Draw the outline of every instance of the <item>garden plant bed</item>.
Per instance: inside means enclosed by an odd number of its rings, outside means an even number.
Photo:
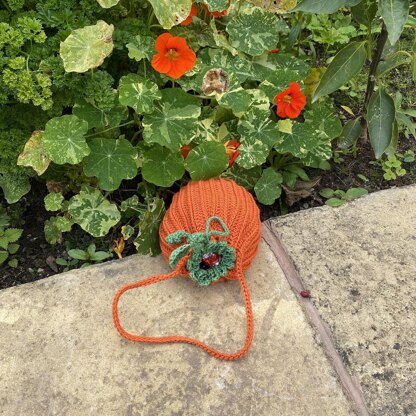
[[[1,0],[0,13],[0,289],[40,279],[61,272],[135,254],[159,255],[158,228],[174,194],[189,181],[220,177],[232,179],[252,193],[259,206],[262,220],[326,204],[335,207],[371,192],[416,183],[416,87],[415,2],[375,0],[325,2],[288,0],[267,3],[257,0],[141,0],[135,3],[128,0],[39,0]]]
[[[51,246],[44,238],[44,221],[51,216],[44,208],[42,201],[29,194],[25,199],[32,219],[23,226],[24,232],[21,241],[21,248],[17,256],[19,265],[15,268],[7,267],[2,272],[0,280],[0,289],[18,285],[41,279],[63,271],[63,267],[58,265],[53,260],[59,257],[67,259],[66,248],[63,244]],[[393,187],[399,187],[416,183],[416,167],[412,165],[408,174],[393,181],[383,180],[381,168],[369,164],[373,159],[373,154],[370,145],[362,148],[359,157],[355,158],[351,155],[344,156],[344,161],[337,164],[332,161],[331,170],[322,172],[311,172],[311,176],[318,175],[322,178],[313,190],[310,196],[301,200],[288,208],[288,213],[295,212],[324,205],[326,201],[318,194],[321,189],[328,188],[346,190],[353,187],[364,187],[370,193]],[[280,205],[277,203],[271,206],[259,205],[262,221],[281,215]],[[78,237],[81,241],[80,245],[85,247],[94,240],[85,235],[82,230],[78,230]],[[111,235],[99,241],[99,249],[108,250],[112,245]],[[131,243],[125,246],[123,257],[136,254],[135,246]],[[414,138],[410,143],[411,147],[401,149],[401,151],[412,150],[416,151],[416,142]],[[358,172],[370,180],[365,183],[356,176]],[[42,192],[43,188],[39,187],[38,192]]]

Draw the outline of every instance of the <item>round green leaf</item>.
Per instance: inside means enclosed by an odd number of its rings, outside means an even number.
[[[86,156],[91,152],[86,142],[84,137],[88,130],[88,123],[73,115],[65,115],[63,116],[54,118],[49,121],[46,125],[42,140],[46,153],[52,161],[58,164],[77,164]]]
[[[83,250],[79,249],[72,249],[68,251],[68,255],[73,258],[80,260],[89,260],[89,256],[87,252]]]
[[[202,180],[217,176],[223,172],[227,168],[229,161],[224,144],[216,142],[205,142],[192,149],[185,161],[186,170],[190,173],[192,180]]]
[[[59,192],[52,192],[45,196],[44,200],[45,208],[48,211],[57,211],[61,209],[62,207],[62,203],[64,199],[63,195]]]
[[[368,191],[364,188],[351,188],[346,191],[346,199],[349,201],[360,197],[368,194]]]
[[[3,173],[5,174],[0,174],[0,186],[3,190],[4,196],[8,204],[12,204],[18,201],[26,194],[30,191],[31,187],[29,177],[23,174]]]
[[[254,107],[240,119],[237,129],[241,136],[241,142],[252,141],[258,139],[267,146],[269,150],[279,141],[279,129],[277,123],[270,119],[270,110],[265,111]],[[239,165],[241,165],[239,160]]]
[[[139,114],[148,113],[152,113],[154,110],[154,101],[162,99],[162,95],[158,88],[157,84],[145,79],[138,75],[134,74],[130,74],[120,79],[119,92],[119,99],[120,103],[131,107]]]
[[[129,52],[128,55],[130,59],[133,59],[139,62],[143,59],[151,60],[154,53],[154,46],[155,40],[153,37],[146,34],[138,34],[131,42],[126,45]]]
[[[101,237],[107,234],[111,227],[112,227],[118,223],[121,217],[116,205],[111,203],[103,197],[100,191],[89,187],[84,187],[81,192],[70,199],[68,210],[74,221],[83,229],[95,237]]]
[[[312,123],[305,123],[293,122],[291,133],[284,133],[280,132],[280,139],[274,146],[277,151],[281,153],[290,153],[296,157],[301,158],[305,157],[310,152],[314,150],[321,142],[319,135],[319,131],[317,131]]]
[[[260,165],[265,162],[270,150],[268,146],[259,139],[254,136],[250,136],[246,137],[241,137],[241,144],[238,148],[239,152],[239,155],[236,160],[237,164],[245,169],[249,169]]]
[[[251,78],[259,81],[268,80],[279,90],[283,90],[287,88],[290,83],[295,81],[300,82],[304,80],[310,69],[307,63],[289,54],[279,52],[278,54],[270,53],[264,54],[258,57],[254,57],[252,63]]]
[[[219,104],[225,108],[231,109],[236,116],[240,116],[246,112],[250,106],[252,99],[251,95],[244,89],[240,87],[237,89],[224,94],[219,99]]]
[[[85,102],[79,102],[75,104],[72,110],[73,114],[79,118],[84,120],[88,122],[89,129],[95,128],[110,127],[117,127],[123,120],[127,119],[128,115],[128,111],[127,107],[120,105],[104,109],[99,108],[92,104],[88,103],[84,101]]]
[[[318,103],[312,106],[312,109],[304,113],[305,121],[307,123],[312,123],[317,131],[321,139],[325,139],[330,140],[340,136],[342,133],[342,125],[338,115],[334,114],[334,109],[330,107],[327,103]]]
[[[144,138],[147,143],[157,143],[174,151],[179,150],[181,146],[190,142],[195,137],[198,127],[197,122],[201,112],[200,106],[195,104],[198,100],[177,87],[176,89],[166,89],[161,91],[163,99],[156,104],[154,112],[149,115],[145,115],[143,120],[144,132]]]
[[[158,186],[167,187],[171,186],[174,182],[182,177],[185,171],[183,158],[179,152],[172,152],[168,149],[157,145],[144,153],[144,160],[142,168],[142,175],[145,180]]]
[[[255,185],[262,175],[262,171],[260,166],[257,166],[251,169],[247,170],[241,167],[236,164],[233,164],[232,167],[225,172],[221,176],[222,178],[231,179],[235,181],[238,185],[242,186],[249,191],[253,190]]]
[[[337,198],[329,198],[325,203],[325,204],[334,208],[342,205],[347,201]]]
[[[18,157],[17,165],[24,166],[31,166],[36,172],[39,176],[43,174],[47,169],[50,163],[50,160],[46,154],[42,141],[43,131],[34,131],[29,139],[25,145],[23,152]]]
[[[114,25],[109,25],[103,21],[99,20],[96,25],[88,26],[73,31],[60,46],[60,53],[64,66],[66,72],[76,72],[80,73],[87,72],[89,69],[98,67],[103,63],[105,58],[110,55],[113,49],[112,35],[114,30]]]
[[[65,217],[52,217],[46,220],[44,226],[44,232],[46,241],[50,244],[55,244],[62,241],[62,232],[70,232],[73,223]]]
[[[283,179],[282,175],[274,170],[273,168],[269,167],[263,171],[261,178],[257,182],[254,188],[256,196],[259,202],[265,205],[272,205],[276,199],[280,197],[281,193],[281,186]]]
[[[229,34],[232,46],[237,49],[250,55],[259,55],[276,47],[279,31],[278,20],[273,13],[257,8],[248,8],[238,15],[230,20],[226,29]]]
[[[330,188],[324,188],[320,190],[319,193],[321,196],[327,199],[332,198],[334,195],[334,190]]]
[[[315,102],[319,97],[327,95],[335,91],[352,78],[362,69],[367,57],[366,42],[351,42],[350,44],[338,52],[323,75],[313,97],[313,102]]]
[[[137,156],[137,151],[127,140],[123,138],[116,140],[104,138],[94,138],[89,143],[91,154],[84,159],[84,173],[88,176],[94,176],[98,178],[100,187],[108,192],[119,188],[120,184],[123,179],[131,179],[135,177],[137,173],[137,167],[135,159]]]

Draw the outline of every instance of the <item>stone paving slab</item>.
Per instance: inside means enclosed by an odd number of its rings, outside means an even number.
[[[189,345],[175,344],[154,345],[131,343],[120,338],[113,326],[111,314],[111,300],[119,285],[168,270],[161,257],[151,258],[137,256],[56,276],[51,278],[0,291],[0,415],[5,416],[148,416],[180,415],[247,416],[345,416],[354,414],[334,372],[320,345],[320,340],[309,325],[274,256],[263,242],[260,251],[247,275],[252,296],[255,320],[255,336],[253,345],[247,356],[236,362],[218,361],[199,349]],[[148,335],[178,334],[196,337],[224,351],[235,351],[243,344],[245,325],[244,307],[237,282],[229,282],[202,289],[186,279],[179,278],[126,293],[121,301],[121,319],[126,329]]]
[[[273,228],[291,257],[322,318],[329,326],[334,336],[337,348],[351,374],[358,376],[370,414],[376,416],[416,416],[416,305],[414,298],[416,291],[416,186],[411,186],[375,193],[335,209],[328,207],[317,208],[278,218],[272,221]]]

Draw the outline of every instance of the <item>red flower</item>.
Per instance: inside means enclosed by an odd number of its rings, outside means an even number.
[[[275,103],[277,104],[277,108],[276,113],[279,117],[283,118],[287,117],[292,118],[297,118],[306,104],[306,97],[300,89],[300,85],[296,81],[289,84],[289,88],[275,96]]]
[[[180,150],[182,155],[184,159],[186,159],[191,149],[189,144],[187,145],[182,146]]]
[[[198,10],[194,3],[192,3],[192,5],[189,16],[183,21],[180,24],[185,26],[190,24],[191,22],[192,24],[192,17],[197,15],[198,11]]]
[[[231,167],[236,159],[240,153],[237,149],[240,145],[239,141],[233,140],[228,140],[224,145],[226,149],[226,152],[229,158],[229,167]]]
[[[202,6],[212,17],[217,18],[226,16],[228,13],[228,8],[222,11],[210,11],[205,3],[202,3]],[[231,0],[228,0],[228,7],[230,6]]]
[[[188,47],[185,39],[181,37],[175,37],[168,33],[164,33],[157,38],[155,44],[155,48],[158,53],[153,58],[151,62],[152,67],[157,71],[170,77],[175,79],[179,78],[194,67],[196,63],[196,55],[194,51]]]
[[[279,48],[277,48],[270,50],[269,53],[278,53],[279,52]]]

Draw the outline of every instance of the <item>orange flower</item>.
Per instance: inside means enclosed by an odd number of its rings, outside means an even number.
[[[179,78],[194,67],[196,63],[196,55],[194,51],[187,46],[186,39],[179,37],[175,37],[168,33],[164,33],[157,38],[155,44],[155,48],[158,53],[153,58],[151,62],[152,67],[157,71],[174,79],[178,79]]]
[[[197,15],[198,10],[195,4],[193,2],[192,5],[189,16],[183,21],[180,24],[185,26],[190,24],[191,22],[192,24],[192,17]]]
[[[275,96],[275,103],[277,104],[277,108],[276,113],[279,117],[283,118],[287,117],[292,118],[297,118],[306,104],[306,97],[300,89],[300,85],[296,82],[292,82],[286,90],[280,93]]]
[[[228,13],[228,9],[226,9],[220,12],[221,11],[210,11],[205,3],[202,3],[202,6],[212,17],[217,18],[226,16]],[[231,0],[228,0],[228,7],[230,6]]]
[[[226,149],[226,152],[229,158],[229,167],[231,167],[238,156],[240,152],[236,149],[241,145],[238,141],[234,140],[228,140],[224,145]]]
[[[187,145],[182,146],[180,150],[182,155],[184,159],[186,159],[191,149],[189,144]]]

